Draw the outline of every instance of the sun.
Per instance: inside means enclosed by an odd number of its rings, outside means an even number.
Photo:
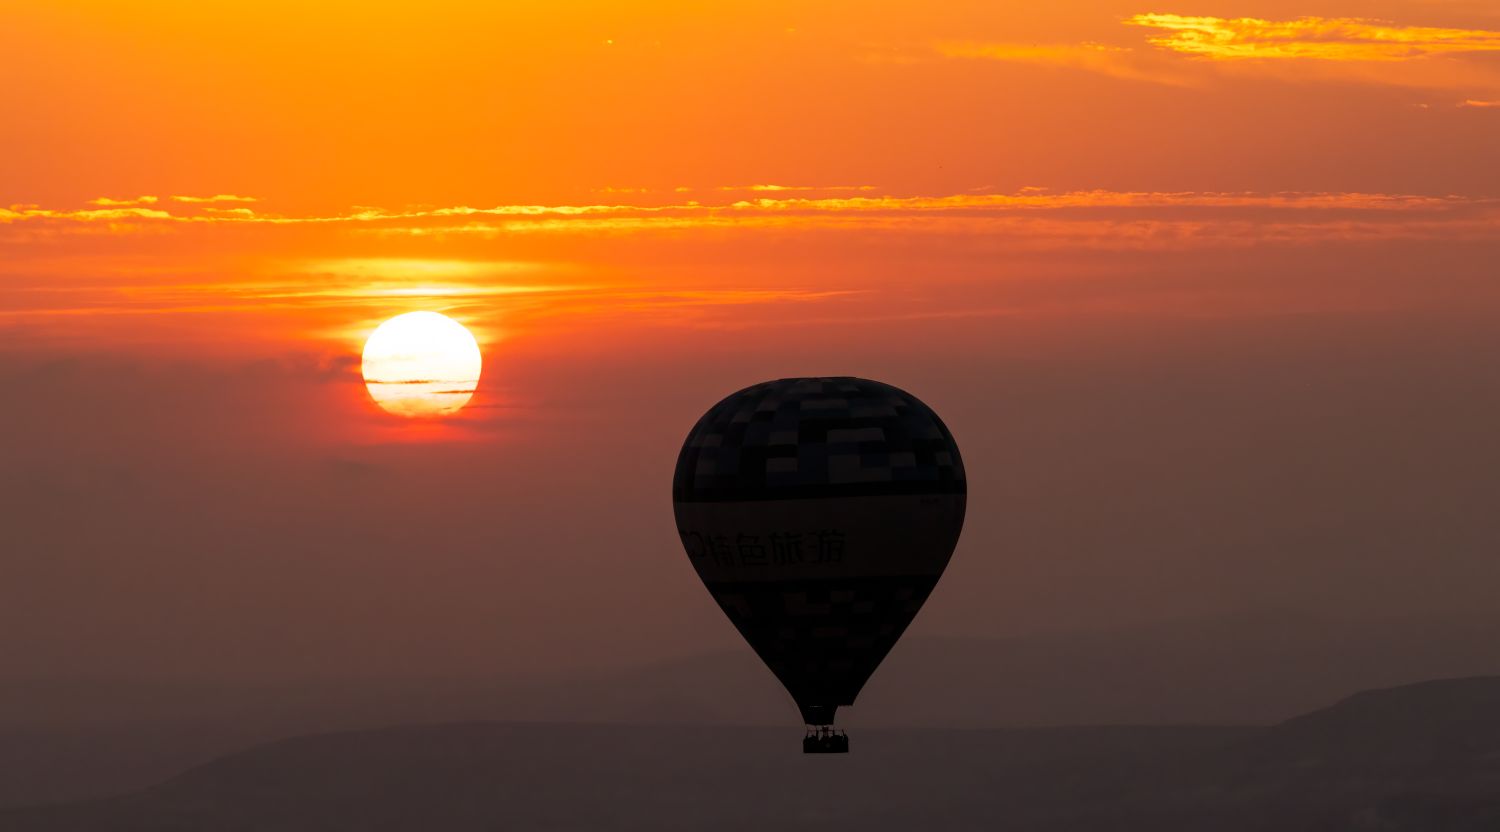
[[[379,325],[365,343],[362,360],[362,373],[371,397],[384,410],[403,417],[436,417],[458,412],[472,397],[481,373],[481,354],[475,338],[463,325],[442,314],[428,311],[417,311],[396,316]]]

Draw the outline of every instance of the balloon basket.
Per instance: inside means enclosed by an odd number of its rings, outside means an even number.
[[[849,753],[849,741],[846,733],[825,727],[821,727],[810,731],[804,736],[803,745],[803,753],[810,754]]]

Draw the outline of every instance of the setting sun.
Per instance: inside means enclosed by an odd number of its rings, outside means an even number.
[[[480,375],[482,360],[478,345],[472,334],[459,323],[439,313],[420,311],[400,315],[383,322],[368,338],[363,351],[362,373],[371,396],[387,412],[406,417],[427,417],[451,414],[462,408],[472,397]]]

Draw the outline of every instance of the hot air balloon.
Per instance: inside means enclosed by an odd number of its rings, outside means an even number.
[[[674,516],[690,562],[721,609],[796,701],[806,725],[805,752],[847,751],[847,735],[832,729],[836,708],[850,704],[930,595],[955,549],[965,513],[967,479],[952,435],[934,412],[914,396],[885,383],[849,377],[781,379],[747,387],[718,402],[692,428],[679,455],[673,482]]]

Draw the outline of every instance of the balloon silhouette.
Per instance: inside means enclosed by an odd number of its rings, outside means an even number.
[[[966,478],[957,446],[942,420],[920,400],[893,386],[856,377],[785,379],[758,384],[732,394],[710,409],[691,430],[679,455],[672,488],[676,522],[689,558],[710,593],[745,639],[789,691],[811,731],[803,747],[809,751],[847,751],[847,737],[830,731],[837,706],[849,705],[913,619],[943,572],[959,538],[966,506]]]

